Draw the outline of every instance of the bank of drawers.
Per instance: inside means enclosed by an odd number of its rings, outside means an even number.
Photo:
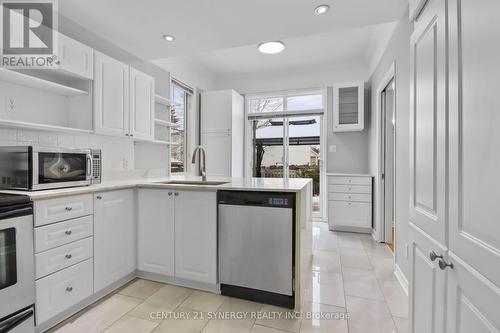
[[[334,176],[328,176],[328,212],[329,226],[331,230],[355,231],[362,232],[371,232],[372,224],[372,176],[348,176],[336,175]]]
[[[36,297],[37,325],[44,322],[93,294],[93,198],[91,194],[80,195],[39,201],[35,201],[35,253]]]

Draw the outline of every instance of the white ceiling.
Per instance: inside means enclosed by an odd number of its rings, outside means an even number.
[[[247,45],[254,45],[267,40],[290,40],[288,52],[292,52],[301,40],[294,42],[295,38],[320,34],[396,21],[400,19],[408,4],[408,0],[150,0],[146,1],[130,0],[64,0],[59,2],[61,14],[71,21],[75,22],[133,54],[144,59],[154,59],[178,56],[193,56],[210,50],[229,49]],[[327,15],[319,16],[313,14],[313,8],[322,3],[329,4],[331,9]],[[173,34],[176,38],[175,43],[167,43],[160,38],[164,34]],[[307,42],[313,44],[318,43],[318,38],[314,36]],[[229,54],[246,51],[242,50],[228,50]],[[338,41],[347,45],[349,41]],[[326,49],[334,46],[327,44]],[[318,60],[319,55],[315,55],[314,59]],[[211,64],[215,61],[206,60]]]
[[[368,67],[372,58],[376,56],[381,44],[385,43],[393,32],[396,22],[366,26],[360,28],[345,30],[287,39],[283,39],[287,49],[280,54],[268,55],[259,53],[255,44],[240,47],[204,52],[188,58],[191,64],[198,64],[217,76],[223,77],[271,71],[279,71],[291,68],[312,67],[330,67],[345,64],[359,63]],[[155,64],[168,69],[176,65],[180,57],[178,57],[153,60]]]

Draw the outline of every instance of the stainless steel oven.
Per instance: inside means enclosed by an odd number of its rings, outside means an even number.
[[[33,242],[33,210],[31,200],[26,196],[0,194],[0,332],[34,332],[34,313],[33,306],[35,299],[35,290]]]
[[[28,190],[37,190],[88,185],[100,181],[101,170],[100,151],[94,151],[91,149],[76,149],[44,148],[29,146],[20,146],[18,147],[0,147],[0,184],[1,188]],[[94,156],[98,156],[98,160],[94,161]]]

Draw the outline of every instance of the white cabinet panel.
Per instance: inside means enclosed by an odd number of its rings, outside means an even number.
[[[419,24],[412,35],[410,43],[411,49],[411,82],[410,105],[410,220],[443,245],[445,241],[446,219],[445,213],[446,159],[446,25],[446,16],[445,2],[440,0],[432,0],[421,15]]]
[[[370,228],[372,227],[372,207],[371,202],[333,201],[329,201],[329,205],[328,207],[329,211],[328,215],[331,220],[330,226],[332,230],[339,230],[339,227]]]
[[[202,142],[207,154],[206,167],[207,176],[212,176],[231,177],[231,159],[232,143],[231,134],[227,132],[220,133],[201,133],[201,142]]]
[[[154,136],[154,109],[155,87],[155,83],[154,78],[139,71],[133,68],[130,68],[130,133],[134,138],[144,140],[153,140]]]
[[[202,133],[219,132],[226,132],[231,130],[232,126],[232,113],[231,115],[232,98],[231,91],[227,90],[223,90],[221,91],[217,91],[203,92],[201,95],[201,110],[202,108],[200,130]]]
[[[174,267],[174,210],[174,199],[172,190],[162,189],[139,189],[138,196],[138,269],[142,271],[174,276],[175,272]]]
[[[92,295],[93,291],[93,275],[92,259],[90,259],[36,281],[36,320],[38,325],[53,317],[72,306]]]
[[[410,261],[409,294],[410,302],[409,306],[410,330],[411,333],[420,333],[424,332],[435,333],[444,333],[444,321],[445,291],[446,287],[445,280],[446,275],[438,266],[438,261],[431,261],[429,256],[432,250],[441,255],[446,254],[446,249],[436,242],[429,236],[410,223]]]
[[[119,61],[99,52],[95,51],[95,55],[94,60],[95,64],[94,75],[94,129],[96,133],[109,135],[120,136],[128,135],[129,125],[129,66]]]
[[[175,277],[201,282],[213,284],[217,283],[217,213],[216,192],[186,191],[176,191],[175,202]]]
[[[94,76],[94,68],[93,64],[94,56],[94,50],[88,46],[59,33],[59,56],[60,62],[59,69],[63,70],[71,75],[81,78],[93,80]]]
[[[484,0],[454,0],[449,2],[450,28],[450,106],[449,119],[450,123],[449,198],[450,211],[449,228],[449,246],[450,250],[498,286],[500,286],[500,225],[499,221],[500,209],[498,202],[500,195],[500,179],[498,175],[500,163],[500,132],[497,128],[500,124],[500,101],[496,84],[500,75],[500,68],[496,62],[500,56],[500,49],[497,43],[482,42],[496,35],[500,26],[500,22],[492,18],[495,13],[500,13],[500,2]]]
[[[449,260],[454,264],[453,269],[448,269],[447,280],[447,297],[448,301],[447,306],[447,333],[461,332],[488,333],[498,333],[500,330],[500,317],[498,314],[500,307],[500,288],[494,285],[488,280],[483,277],[476,271],[451,252]]]
[[[124,277],[136,269],[136,247],[135,200],[134,190],[128,189],[94,194],[94,276],[95,290],[98,291],[106,287]]]
[[[35,226],[40,226],[56,222],[93,214],[93,200],[91,194],[85,194],[83,195],[77,195],[45,200],[36,201],[34,205],[34,214]]]
[[[93,215],[86,216],[66,221],[35,228],[34,234],[35,248],[35,253],[37,253],[82,239],[93,235]]]

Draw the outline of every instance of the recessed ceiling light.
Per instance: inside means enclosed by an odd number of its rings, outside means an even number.
[[[314,10],[315,14],[320,15],[327,13],[329,11],[330,7],[329,5],[318,5]]]
[[[258,49],[261,53],[270,54],[276,54],[281,52],[285,49],[285,45],[283,42],[279,41],[272,41],[268,42],[264,42],[258,45]]]
[[[174,39],[174,36],[170,35],[163,35],[163,39],[170,42],[174,41],[175,37]]]

